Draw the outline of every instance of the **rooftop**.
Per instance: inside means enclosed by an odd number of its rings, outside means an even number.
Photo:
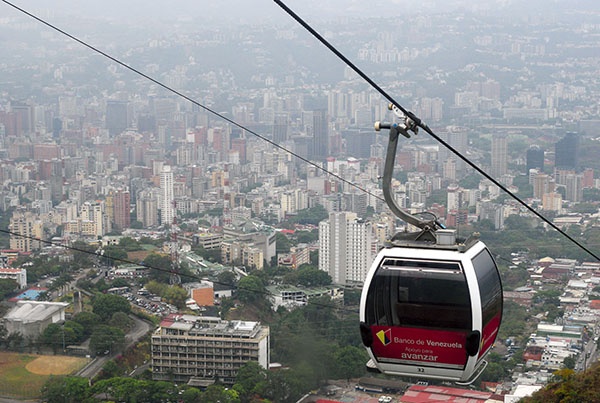
[[[221,335],[225,334],[233,336],[253,338],[261,329],[260,322],[235,320],[231,321],[227,321],[214,317],[204,317],[192,315],[171,314],[161,321],[160,327],[163,328],[182,330],[197,335]]]
[[[30,301],[17,301],[17,306],[7,313],[4,318],[11,321],[19,321],[25,323],[30,323],[44,320],[58,312],[65,309],[69,304],[65,302],[52,302]]]

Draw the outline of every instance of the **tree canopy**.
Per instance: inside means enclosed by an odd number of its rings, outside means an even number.
[[[119,295],[111,294],[100,294],[95,297],[92,305],[93,309],[93,313],[97,314],[102,321],[106,321],[110,319],[115,312],[121,312],[129,314],[131,310],[130,302],[125,298]]]

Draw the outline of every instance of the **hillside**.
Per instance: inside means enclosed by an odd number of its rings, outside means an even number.
[[[596,363],[591,368],[584,372],[578,373],[568,369],[559,370],[555,374],[555,381],[549,384],[544,388],[534,394],[530,397],[520,400],[520,403],[595,403],[600,401],[600,364]]]

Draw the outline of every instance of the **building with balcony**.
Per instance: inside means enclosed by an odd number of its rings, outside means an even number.
[[[14,268],[0,267],[0,279],[10,279],[15,281],[21,289],[26,287],[27,283],[27,273],[25,268]]]
[[[209,385],[218,378],[220,382],[230,385],[234,383],[239,369],[248,361],[257,361],[263,368],[268,369],[270,358],[270,328],[257,322],[243,321],[225,321],[220,318],[173,314],[165,318],[152,336],[152,372],[154,380],[173,380],[177,382],[187,382],[192,385],[203,386]]]

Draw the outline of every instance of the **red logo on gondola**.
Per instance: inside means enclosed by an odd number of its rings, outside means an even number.
[[[379,339],[384,346],[386,346],[391,343],[392,338],[391,337],[391,329],[387,329],[389,330],[380,330],[380,331],[376,333],[377,338]]]

